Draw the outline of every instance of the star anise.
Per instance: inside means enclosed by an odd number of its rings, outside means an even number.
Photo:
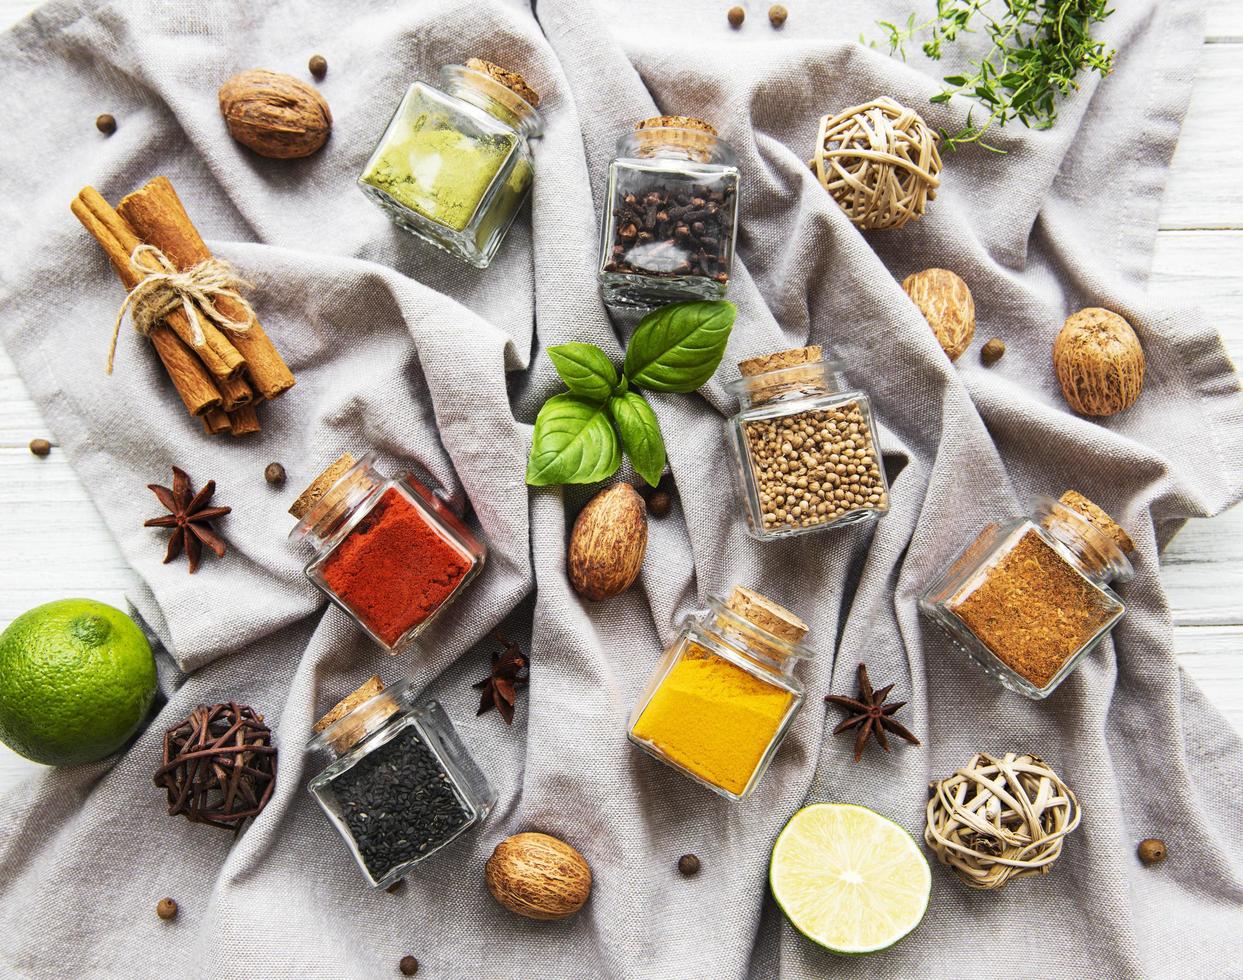
[[[492,651],[490,675],[472,686],[482,692],[480,705],[476,715],[482,715],[494,706],[507,724],[512,724],[517,691],[528,684],[529,676],[529,661],[517,644],[507,641],[502,634],[496,633],[496,639],[504,648],[503,652]]]
[[[206,544],[218,557],[223,557],[227,549],[226,542],[215,533],[210,522],[231,512],[231,507],[208,507],[215,488],[215,481],[208,481],[197,494],[193,493],[188,475],[181,469],[173,467],[173,484],[172,489],[153,484],[147,486],[170,513],[143,522],[145,527],[173,528],[164,562],[168,563],[179,556],[184,548],[187,555],[191,575],[198,569],[202,552],[202,545]]]
[[[835,728],[832,733],[838,734],[859,726],[854,748],[854,763],[860,761],[869,736],[873,735],[886,752],[890,751],[886,729],[914,745],[921,745],[919,739],[906,728],[890,717],[908,702],[886,703],[886,699],[893,688],[892,684],[875,691],[869,680],[866,665],[861,662],[858,667],[858,679],[859,693],[857,698],[831,694],[826,696],[826,701],[848,709],[853,714]]]

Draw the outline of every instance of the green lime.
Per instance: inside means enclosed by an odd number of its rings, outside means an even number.
[[[770,865],[770,884],[774,897],[793,926],[813,941],[835,953],[857,955],[888,949],[912,931],[924,916],[930,896],[931,876],[928,862],[910,835],[896,823],[860,805],[821,803],[801,808],[789,821],[774,844]]]
[[[71,765],[99,760],[123,746],[146,716],[156,689],[156,670],[152,651],[142,631],[128,616],[113,607],[87,599],[66,599],[38,606],[14,620],[0,636],[0,739],[21,755],[47,765]]]

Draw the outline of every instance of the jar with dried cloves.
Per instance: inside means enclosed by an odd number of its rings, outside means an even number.
[[[616,158],[610,163],[603,224],[599,276],[604,301],[611,306],[653,307],[680,300],[719,299],[726,293],[730,278],[737,228],[739,172],[734,152],[710,124],[689,116],[660,116],[637,123],[636,129],[619,140]]]
[[[1058,500],[1038,500],[1033,516],[989,524],[933,581],[918,601],[921,611],[945,631],[956,644],[1004,687],[1033,699],[1045,699],[1108,634],[1124,615],[1124,604],[1110,583],[1128,581],[1134,573],[1128,554],[1135,548],[1129,536],[1108,514],[1077,491],[1069,490]]]
[[[461,741],[438,701],[418,702],[413,680],[387,690],[379,677],[372,677],[315,723],[308,749],[313,769],[320,768],[307,787],[346,842],[363,875],[373,887],[384,887],[405,876],[412,868],[485,820],[495,803],[495,793]]]
[[[821,347],[808,346],[739,362],[741,378],[730,386],[740,400],[741,410],[726,425],[735,460],[739,493],[750,534],[762,540],[786,537],[878,518],[889,509],[889,488],[877,444],[870,400],[862,391],[849,389],[841,379],[836,362],[823,360]]]

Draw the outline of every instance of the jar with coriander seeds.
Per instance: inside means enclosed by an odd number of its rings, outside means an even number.
[[[781,538],[877,519],[889,509],[889,489],[877,443],[870,399],[863,392],[848,388],[841,379],[836,362],[823,360],[821,347],[808,346],[739,362],[741,378],[730,386],[740,400],[740,410],[726,425],[735,460],[738,492],[750,534],[762,540]]]
[[[725,295],[730,279],[737,230],[739,171],[734,152],[710,124],[690,116],[659,116],[639,122],[633,132],[620,137],[616,157],[609,166],[598,274],[605,303],[614,306],[653,307],[681,300],[718,299]]]
[[[813,654],[802,644],[809,627],[791,611],[747,588],[736,586],[726,600],[711,597],[706,615],[688,617],[678,638],[670,646],[631,715],[628,737],[637,747],[722,796],[741,801],[753,792],[778,749],[804,699],[804,689],[793,673],[798,661]]]
[[[539,96],[519,74],[474,57],[465,64],[442,67],[440,89],[421,81],[411,84],[359,178],[359,187],[402,228],[479,268],[487,268],[528,195],[534,175],[531,141],[542,133],[543,122],[538,110]]]
[[[1104,511],[1080,493],[1069,489],[1057,500],[1039,499],[1031,516],[987,525],[927,588],[919,601],[920,610],[947,633],[953,642],[1002,686],[1033,699],[1047,698],[1120,621],[1126,608],[1110,584],[1129,581],[1134,572],[1128,556],[1135,546],[1125,531]]]
[[[372,677],[319,719],[307,747],[313,773],[307,788],[345,841],[369,885],[382,888],[406,876],[412,868],[486,820],[497,797],[437,701],[419,701],[412,681],[387,689],[379,677]]]

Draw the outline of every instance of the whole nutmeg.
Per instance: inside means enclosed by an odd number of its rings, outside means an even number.
[[[727,14],[728,21],[732,27],[737,28],[741,26],[745,19],[746,13],[744,8],[736,5],[730,8]]]
[[[1140,842],[1137,849],[1138,857],[1144,865],[1152,865],[1164,861],[1168,855],[1167,849],[1162,839],[1150,838]]]
[[[575,848],[554,837],[541,833],[527,832],[511,836],[497,845],[485,868],[487,887],[495,899],[511,912],[531,919],[544,920],[564,919],[576,913],[588,899],[592,884],[591,870],[587,862]]]
[[[951,361],[956,360],[970,345],[975,330],[975,312],[973,299],[965,281],[949,270],[932,268],[912,274],[903,281],[902,287],[924,316]]]
[[[981,348],[980,357],[983,364],[987,366],[993,365],[1004,356],[1006,349],[1005,343],[1001,340],[997,338],[992,338],[985,343]]]
[[[235,75],[223,84],[218,92],[220,110],[234,139],[264,157],[284,159],[305,157],[319,150],[327,140],[332,126],[331,112],[325,100],[313,87],[291,76],[262,69],[252,69]]]
[[[591,499],[579,514],[571,532],[567,563],[569,579],[575,590],[587,600],[600,601],[618,595],[631,586],[641,570],[646,548],[648,530],[645,503],[629,483],[619,483],[601,492]]]
[[[1053,345],[1053,364],[1065,400],[1074,411],[1088,416],[1108,416],[1129,408],[1139,396],[1143,381],[1145,361],[1139,340],[1131,326],[1122,316],[1102,308],[1086,308],[1070,315],[1066,320]]]
[[[166,897],[159,900],[156,907],[156,913],[159,918],[163,920],[172,920],[178,915],[178,905],[176,901],[170,897]]]

